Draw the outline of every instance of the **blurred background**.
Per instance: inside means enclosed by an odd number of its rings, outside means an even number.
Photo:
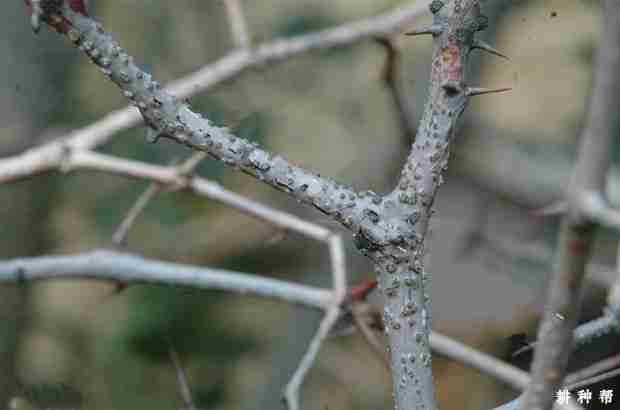
[[[511,356],[514,351],[533,339],[553,256],[558,218],[533,216],[531,212],[560,198],[568,180],[590,88],[592,61],[599,37],[599,2],[591,0],[491,1],[483,7],[492,24],[483,35],[512,61],[473,53],[471,84],[492,87],[512,86],[514,91],[473,100],[464,115],[448,177],[437,198],[430,254],[434,329],[527,369],[530,355]],[[81,281],[61,281],[0,287],[0,399],[19,408],[183,409],[168,351],[171,342],[186,370],[196,405],[202,409],[280,409],[280,391],[296,367],[321,317],[318,312],[263,299],[176,287],[133,286],[116,295],[112,284]],[[401,130],[392,98],[382,78],[386,53],[376,42],[366,41],[353,46],[298,56],[284,63],[249,72],[190,100],[197,111],[303,166],[356,187],[383,193],[391,191],[412,137]],[[38,36],[32,35],[22,1],[10,1],[3,5],[0,41],[5,73],[0,78],[0,155],[8,156],[90,123],[127,104],[120,93],[64,39],[44,29]],[[211,201],[184,193],[162,194],[152,201],[128,236],[127,251],[163,260],[236,270],[321,286],[330,287],[329,262],[325,247],[294,234],[281,241],[273,228]],[[52,174],[0,187],[0,258],[73,253],[111,245],[111,236],[126,212],[148,184],[96,173]],[[234,47],[221,0],[118,0],[91,2],[92,12],[148,72],[164,84],[221,57]],[[303,409],[391,409],[391,377],[361,337],[356,334],[328,340],[302,388]],[[372,15],[408,2],[383,0],[272,0],[242,1],[254,43],[291,36]],[[489,409],[516,396],[517,392],[458,363],[435,356],[433,364],[442,409]],[[244,195],[340,231],[329,219],[246,176],[207,158],[199,167],[198,173]],[[431,38],[397,37],[402,50],[402,85],[412,97],[416,122],[422,112],[429,70]],[[606,288],[615,276],[616,235],[604,230],[598,234],[582,320],[601,315]],[[101,152],[162,164],[189,154],[189,149],[164,140],[155,145],[145,144],[143,127],[118,134]],[[572,370],[610,355],[614,341],[607,338],[575,353]],[[372,265],[347,242],[350,284],[372,278]],[[610,199],[620,205],[620,177],[613,171],[609,183]]]

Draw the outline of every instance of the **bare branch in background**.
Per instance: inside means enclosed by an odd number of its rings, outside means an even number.
[[[604,374],[609,375],[609,370],[620,367],[620,354],[616,354],[616,355],[609,357],[580,370],[574,372],[568,375],[565,380],[565,385],[569,390],[573,390],[589,384],[593,384],[592,379],[595,376]]]
[[[169,357],[174,368],[175,368],[175,372],[179,389],[179,393],[184,403],[186,410],[197,410],[192,397],[192,393],[184,370],[181,363],[180,359],[170,339],[167,339],[166,342],[168,346]]]
[[[112,241],[116,246],[124,246],[129,231],[138,217],[144,210],[150,201],[162,191],[162,186],[154,182],[152,182],[146,190],[141,194],[133,205],[128,211],[113,236]],[[189,176],[206,156],[206,154],[201,152],[194,153],[183,163],[177,167],[179,175]]]
[[[416,130],[416,126],[414,122],[413,97],[407,94],[402,76],[402,62],[401,51],[397,39],[393,37],[379,37],[376,41],[386,49],[386,60],[383,72],[383,80],[390,91],[399,120],[400,126],[403,132],[405,144],[410,144],[414,137]]]
[[[375,312],[368,312],[369,309],[367,304],[355,303],[351,307],[351,312],[353,323],[364,339],[371,348],[372,350],[386,367],[389,372],[390,368],[390,360],[385,346],[380,342],[368,323],[367,322],[374,319],[370,316]],[[377,310],[376,314],[380,317],[380,313]]]
[[[602,0],[602,35],[595,62],[593,88],[574,175],[568,200],[568,213],[563,219],[559,242],[558,264],[549,284],[548,298],[538,335],[539,344],[536,349],[531,369],[532,380],[524,395],[522,408],[530,410],[546,410],[551,408],[554,400],[554,394],[562,384],[573,339],[573,334],[580,308],[581,286],[593,233],[594,224],[583,214],[582,203],[593,195],[603,195],[609,164],[609,147],[620,129],[616,107],[620,106],[620,84],[617,80],[617,68],[620,64],[620,3],[612,0]]]
[[[408,6],[400,7],[380,15],[356,21],[333,28],[280,40],[264,43],[250,50],[236,50],[197,71],[171,83],[165,90],[180,100],[190,97],[241,75],[249,69],[285,61],[295,56],[312,51],[349,45],[373,37],[395,33],[413,22],[415,18],[427,12],[429,0],[424,0]],[[45,166],[50,164],[49,159],[61,156],[64,148],[79,149],[92,149],[105,144],[116,134],[143,123],[143,118],[135,107],[130,106],[110,113],[100,120],[47,144],[33,148],[19,155],[0,160],[0,184],[33,176],[51,170]]]
[[[247,23],[240,0],[223,0],[225,5],[231,31],[235,46],[240,49],[246,49],[251,46],[251,42]]]
[[[124,246],[130,229],[134,224],[138,217],[144,210],[150,201],[161,192],[161,186],[155,183],[151,183],[148,187],[138,198],[132,206],[127,212],[125,216],[115,232],[112,239],[113,243],[118,246]]]
[[[318,309],[328,309],[333,298],[330,291],[249,274],[152,260],[129,254],[106,250],[99,250],[88,253],[63,256],[47,256],[0,261],[0,282],[13,282],[58,279],[90,279],[116,281],[130,284],[135,283],[154,283],[220,290],[243,294],[252,294],[258,296],[277,299]]]
[[[435,332],[431,333],[431,344],[433,351],[474,368],[507,384],[516,390],[522,390],[527,386],[529,379],[527,372],[521,370],[511,365],[482,352],[476,350],[457,341]]]

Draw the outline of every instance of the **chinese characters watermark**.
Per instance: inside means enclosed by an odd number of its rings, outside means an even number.
[[[583,389],[576,392],[576,400],[578,404],[590,404],[594,397],[592,391],[589,389]],[[613,400],[613,389],[601,389],[598,395],[598,399],[601,404],[608,405],[612,404]],[[561,389],[556,392],[556,402],[559,404],[568,404],[572,397],[571,392],[567,389]]]

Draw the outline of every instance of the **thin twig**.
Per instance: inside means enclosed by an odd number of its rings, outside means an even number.
[[[327,310],[334,298],[331,291],[322,289],[254,275],[224,270],[172,263],[149,259],[125,253],[107,250],[99,250],[87,253],[61,256],[48,256],[12,259],[0,262],[0,282],[13,282],[58,279],[91,279],[117,281],[130,284],[141,283],[168,284],[226,291],[277,299],[318,309]]]
[[[230,26],[231,33],[236,47],[241,49],[245,49],[249,48],[251,43],[247,23],[240,0],[224,0],[225,5]]]
[[[121,223],[113,235],[112,242],[117,246],[124,246],[129,231],[139,216],[144,210],[149,202],[160,193],[162,188],[161,185],[152,182],[148,187],[138,198],[132,206],[127,212]]]
[[[615,377],[620,375],[620,368],[610,371],[576,382],[572,384],[566,385],[565,389],[572,390],[579,389],[583,387],[604,381]]]
[[[507,384],[517,390],[522,390],[527,386],[529,379],[527,372],[521,370],[511,365],[450,338],[436,332],[432,332],[430,338],[431,347],[434,351],[452,359],[470,366]]]
[[[568,375],[565,380],[565,385],[572,386],[596,375],[617,367],[620,367],[620,353],[615,355],[607,358],[593,364],[587,367],[574,372]],[[574,389],[574,386],[569,389]]]
[[[340,316],[342,304],[346,296],[346,265],[344,249],[341,237],[334,235],[329,238],[329,246],[332,264],[333,297],[320,324],[318,329],[301,361],[284,390],[284,400],[289,410],[300,410],[299,390],[307,372],[313,364],[321,346]]]
[[[415,136],[416,130],[416,125],[414,122],[413,97],[406,92],[402,75],[402,62],[401,51],[395,37],[379,37],[376,41],[386,49],[386,60],[383,72],[383,80],[389,89],[399,120],[400,126],[403,132],[405,144],[410,144]]]
[[[369,326],[366,321],[367,313],[360,310],[361,304],[359,303],[355,303],[351,305],[351,311],[353,323],[372,350],[377,356],[388,371],[390,370],[390,360],[385,346],[378,340],[374,331]]]
[[[307,372],[313,364],[315,359],[322,344],[326,338],[330,330],[338,319],[340,307],[334,304],[330,308],[322,320],[318,329],[301,361],[284,390],[284,400],[286,405],[289,410],[300,410],[299,390]]]
[[[174,368],[175,368],[175,372],[179,389],[179,393],[184,403],[186,410],[197,410],[192,397],[192,393],[179,357],[170,339],[166,337],[166,341],[168,348],[169,357]]]
[[[112,241],[115,245],[120,247],[124,246],[129,231],[138,217],[144,210],[150,201],[162,191],[162,187],[159,183],[152,182],[142,194],[138,198],[132,206],[127,212],[121,223],[113,235]],[[192,173],[199,164],[207,155],[202,152],[195,152],[178,167],[179,173],[183,175],[188,175]],[[172,160],[171,165],[177,161]]]
[[[133,178],[146,180],[165,185],[171,189],[185,189],[195,193],[223,203],[261,220],[290,231],[294,231],[319,241],[327,242],[331,234],[329,230],[287,213],[273,209],[227,190],[218,184],[199,177],[188,178],[180,174],[176,167],[165,167],[88,151],[79,150],[66,153],[63,162],[56,164],[57,168],[66,172],[79,169],[96,171]]]

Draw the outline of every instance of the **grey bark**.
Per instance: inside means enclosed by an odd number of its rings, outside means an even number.
[[[554,403],[554,394],[562,384],[573,340],[573,331],[576,325],[580,306],[582,285],[588,253],[591,246],[594,224],[583,215],[583,202],[593,196],[603,195],[610,158],[609,148],[613,139],[620,130],[620,118],[617,114],[617,108],[620,104],[620,86],[616,77],[617,68],[620,64],[620,2],[613,0],[604,0],[602,4],[602,26],[601,41],[595,62],[593,87],[584,129],[582,133],[578,157],[569,194],[569,213],[563,218],[559,242],[558,264],[549,285],[547,304],[538,334],[539,341],[531,368],[532,380],[524,395],[522,409],[549,410]]]

